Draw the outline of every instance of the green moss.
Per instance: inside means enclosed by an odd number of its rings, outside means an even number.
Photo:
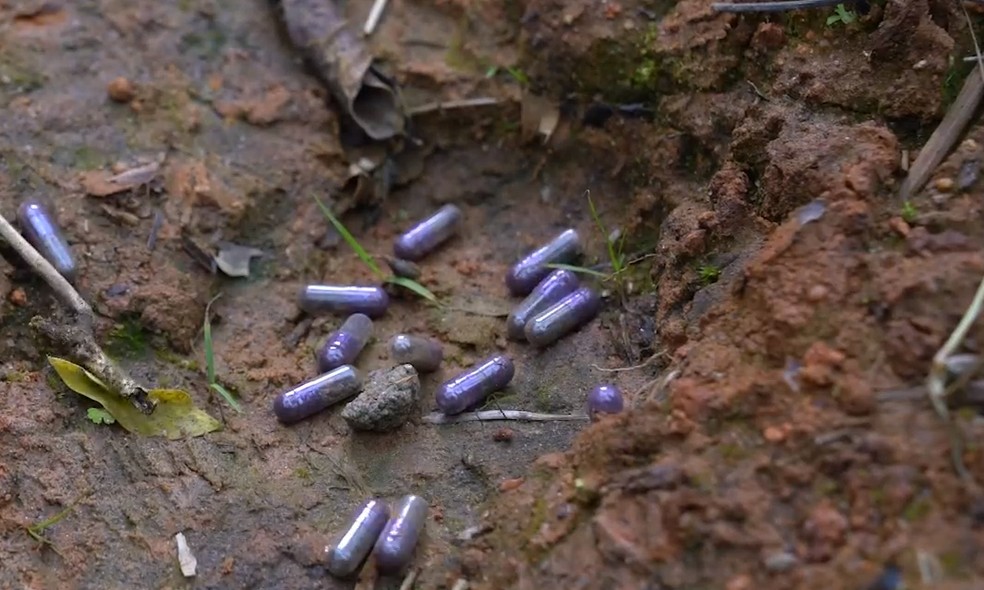
[[[965,561],[960,553],[956,551],[941,552],[938,556],[944,572],[947,577],[964,577],[968,574]]]
[[[195,371],[199,371],[200,369],[198,362],[196,360],[187,358],[177,354],[168,349],[161,348],[154,351],[156,357],[160,360],[184,370]]]
[[[294,472],[295,477],[303,481],[308,481],[312,479],[313,475],[310,469],[306,467],[298,467]]]
[[[931,503],[928,497],[918,497],[909,503],[903,511],[902,516],[907,522],[915,522],[921,520],[927,516],[931,509]]]
[[[528,524],[523,531],[524,545],[528,546],[532,538],[538,534],[547,517],[548,508],[546,500],[542,497],[538,497],[535,501],[530,511],[530,519]]]
[[[17,383],[26,382],[28,378],[29,374],[25,372],[17,371],[11,371],[4,375],[3,380],[9,383]]]
[[[4,51],[5,55],[0,55],[0,89],[16,93],[28,93],[41,87],[46,79],[42,73],[33,69],[23,60],[12,53]]]
[[[144,357],[148,350],[147,340],[148,335],[137,318],[124,318],[121,322],[116,324],[110,333],[104,347],[107,354],[116,359],[128,359]]]

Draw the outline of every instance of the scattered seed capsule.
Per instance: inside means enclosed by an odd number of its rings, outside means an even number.
[[[343,365],[352,365],[367,343],[371,335],[373,327],[372,320],[364,314],[358,313],[348,317],[339,329],[330,334],[315,355],[319,373],[325,373]]]
[[[353,366],[345,365],[317,377],[281,394],[274,400],[273,409],[276,416],[283,424],[291,424],[302,420],[320,412],[332,405],[340,402],[358,393],[362,386],[361,379]]]
[[[333,575],[340,578],[344,578],[354,573],[361,565],[372,549],[389,519],[389,509],[385,502],[375,499],[370,499],[363,504],[353,515],[350,526],[334,545],[326,549],[327,563],[327,569]]]
[[[442,207],[430,217],[422,221],[399,237],[394,244],[394,252],[397,257],[405,260],[416,261],[424,257],[453,236],[459,228],[462,216],[461,210],[455,205],[449,204]]]
[[[546,264],[573,263],[581,253],[580,239],[576,231],[571,228],[561,233],[545,245],[524,257],[512,267],[506,277],[506,284],[511,293],[516,296],[527,296],[552,270]]]
[[[374,553],[378,570],[385,575],[391,575],[399,573],[410,563],[413,553],[424,527],[428,511],[428,505],[421,497],[413,495],[406,495],[395,507],[393,513],[379,537],[374,548]]]
[[[588,411],[589,416],[593,419],[599,414],[613,414],[620,413],[624,408],[624,402],[622,394],[617,386],[609,384],[602,384],[597,386],[589,393],[587,401]]]
[[[17,215],[19,224],[26,240],[62,275],[70,282],[74,283],[77,277],[77,267],[70,247],[55,220],[38,200],[28,200],[19,207]]]
[[[389,304],[389,298],[385,291],[379,287],[321,285],[307,285],[301,292],[298,299],[298,304],[301,309],[310,314],[326,313],[345,314],[362,313],[371,318],[378,318],[384,314]]]
[[[506,387],[513,378],[515,371],[514,364],[508,357],[501,355],[494,355],[476,365],[467,371],[441,385],[438,389],[436,395],[436,403],[441,412],[448,416],[458,414],[478,404],[491,394]]]
[[[443,359],[443,349],[439,342],[430,338],[405,334],[397,334],[390,340],[390,353],[393,360],[399,364],[410,364],[419,372],[432,372],[438,369]]]
[[[579,280],[573,272],[566,270],[555,270],[539,283],[536,287],[514,310],[507,319],[507,335],[511,340],[521,341],[525,339],[524,329],[527,322],[537,314],[577,289],[579,285]]]
[[[581,287],[533,317],[525,326],[524,333],[528,342],[537,347],[545,347],[580,327],[594,318],[599,311],[601,302],[598,294],[590,288]]]

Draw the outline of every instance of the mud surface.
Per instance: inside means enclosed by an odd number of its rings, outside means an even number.
[[[395,160],[396,174],[373,193],[345,191],[349,161],[378,151],[343,149],[328,95],[288,46],[266,1],[233,10],[208,2],[0,3],[0,99],[7,115],[0,137],[0,209],[8,218],[23,199],[40,196],[52,205],[79,261],[79,290],[99,311],[99,339],[135,378],[159,387],[181,387],[226,425],[222,432],[180,442],[140,438],[86,419],[88,403],[59,383],[43,359],[53,352],[27,327],[31,316],[54,314],[56,303],[46,286],[5,249],[0,260],[0,587],[24,588],[396,588],[401,580],[333,581],[322,568],[323,547],[365,497],[419,494],[431,504],[427,533],[414,562],[418,588],[448,588],[463,577],[475,588],[867,588],[893,565],[909,588],[976,588],[982,584],[982,423],[974,406],[954,407],[968,478],[955,473],[949,433],[920,390],[934,355],[958,322],[984,272],[981,171],[984,129],[976,125],[916,198],[905,206],[894,195],[904,171],[962,86],[972,45],[960,7],[930,1],[877,3],[852,23],[829,22],[826,10],[766,17],[713,14],[709,2],[392,2],[370,43],[413,106],[489,95],[500,104],[420,114],[412,127],[425,146]],[[291,428],[278,425],[270,408],[274,395],[314,375],[314,350],[341,319],[301,317],[295,295],[306,282],[370,284],[377,280],[320,215],[314,196],[330,204],[367,250],[383,259],[397,233],[444,202],[465,210],[463,235],[421,263],[421,279],[445,304],[437,308],[408,293],[396,298],[357,365],[364,371],[390,366],[385,343],[398,330],[431,334],[446,343],[444,369],[421,377],[420,417],[433,409],[433,387],[467,365],[500,350],[516,360],[517,378],[496,400],[501,408],[580,414],[588,389],[605,379],[628,393],[628,412],[597,422],[410,424],[388,434],[353,433],[335,408]],[[568,226],[586,236],[588,264],[608,263],[605,234],[620,228],[628,270],[602,284],[607,300],[599,320],[541,353],[505,340],[506,269],[519,255]],[[211,274],[189,254],[189,241],[208,251],[223,240],[260,249],[248,279]],[[218,378],[245,406],[238,415],[207,387],[201,329],[206,303],[217,293],[213,331]],[[99,198],[108,175],[154,161],[164,162],[150,185]],[[182,578],[172,537],[183,531],[199,563],[197,579]],[[26,529],[71,507],[38,544]],[[351,0],[345,10],[360,29],[372,2]],[[547,143],[534,131],[559,106],[560,122]],[[980,321],[960,350],[980,355]],[[587,189],[607,231],[591,218]]]

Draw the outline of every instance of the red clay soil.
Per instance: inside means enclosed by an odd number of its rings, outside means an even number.
[[[570,451],[541,457],[525,482],[494,500],[486,519],[493,529],[464,550],[459,569],[475,588],[654,589],[837,589],[896,588],[882,573],[896,565],[910,588],[980,588],[984,577],[984,496],[975,482],[984,482],[983,423],[974,407],[954,413],[968,479],[956,475],[948,431],[921,391],[934,354],[960,320],[984,272],[984,187],[978,179],[984,155],[984,127],[976,125],[910,205],[897,200],[903,148],[912,159],[946,108],[943,85],[957,38],[963,43],[967,25],[959,8],[940,2],[887,2],[847,32],[822,25],[794,39],[787,32],[804,18],[712,16],[708,2],[692,0],[678,3],[657,25],[646,55],[672,55],[684,37],[713,56],[733,42],[748,43],[737,75],[762,75],[754,94],[743,80],[719,95],[665,96],[660,106],[700,155],[687,161],[693,174],[712,173],[692,194],[666,180],[680,173],[679,141],[652,133],[644,137],[615,123],[608,130],[637,142],[636,161],[652,180],[650,195],[635,199],[641,216],[664,209],[655,273],[658,346],[668,354],[651,384],[634,393],[635,408],[583,431]],[[595,6],[582,6],[585,25],[565,27],[563,15],[578,10],[549,1],[529,4],[542,54],[575,60],[593,50],[577,32],[590,29],[593,38],[617,37],[620,21],[606,19]],[[727,253],[719,281],[703,288],[698,265]],[[817,199],[826,205],[822,217],[803,225],[799,208]],[[980,354],[982,323],[978,320],[961,350]],[[911,121],[928,121],[913,137]],[[704,78],[690,86],[715,87]]]

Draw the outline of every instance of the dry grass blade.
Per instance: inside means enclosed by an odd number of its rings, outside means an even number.
[[[968,22],[978,58],[978,67],[968,75],[959,94],[942,121],[919,153],[900,189],[899,196],[904,201],[908,200],[925,185],[931,174],[953,148],[976,112],[984,95],[984,63],[980,63],[981,54],[969,15],[961,4]]]

